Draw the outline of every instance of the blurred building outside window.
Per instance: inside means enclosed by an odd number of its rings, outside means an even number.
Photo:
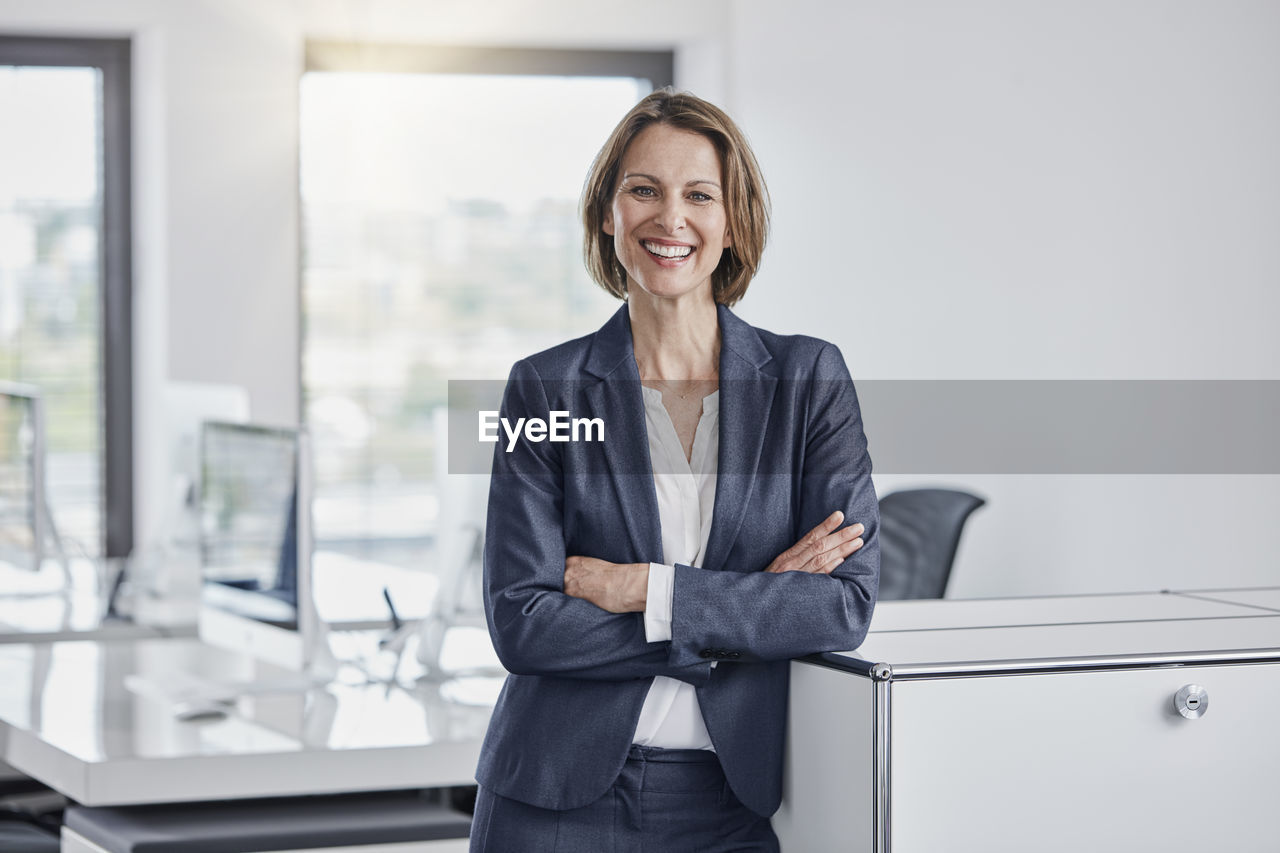
[[[111,300],[128,299],[128,281],[118,277],[121,259],[113,256],[122,241],[109,238],[107,220],[121,206],[108,203],[108,192],[120,192],[119,156],[127,158],[128,104],[116,97],[122,69],[127,87],[128,42],[0,37],[0,111],[6,129],[0,134],[0,378],[36,386],[44,398],[47,443],[46,476],[51,514],[70,556],[124,556],[132,545],[132,506],[107,502],[110,478],[121,478],[116,495],[132,496],[130,439],[108,429],[109,411],[129,413],[132,403],[128,384],[114,386],[107,377],[130,371],[128,327],[107,331],[106,313],[120,310]],[[113,219],[111,229],[122,229],[127,246],[128,223]],[[113,463],[108,450],[119,451]]]
[[[449,379],[503,379],[518,358],[597,329],[619,305],[589,279],[582,262],[579,193],[592,160],[617,121],[660,81],[651,74],[505,74],[326,69],[304,73],[301,83],[302,309],[302,388],[304,417],[313,437],[316,476],[315,525],[318,549],[430,572],[439,561],[464,559],[467,548],[445,550],[443,540],[472,537],[483,517],[483,477],[445,473],[443,426]]]

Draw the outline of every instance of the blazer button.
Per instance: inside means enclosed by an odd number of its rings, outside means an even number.
[[[715,651],[711,649],[704,649],[699,652],[699,656],[705,659],[709,659],[717,656]]]
[[[736,659],[740,657],[740,653],[735,651],[731,651],[726,653],[725,657],[732,659]]]

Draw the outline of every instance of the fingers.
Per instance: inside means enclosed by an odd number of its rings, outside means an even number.
[[[801,565],[817,561],[825,551],[829,550],[825,540],[838,528],[844,517],[842,512],[837,510],[830,515],[802,537],[793,547],[784,553],[784,560],[796,566],[789,570],[796,570]]]
[[[861,536],[865,529],[861,523],[827,534],[813,544],[809,552],[809,558],[800,570],[823,573],[829,573],[847,557],[864,545]]]
[[[799,541],[802,543],[811,543],[819,541],[838,529],[844,518],[844,513],[838,510],[830,515],[816,526]]]
[[[829,551],[856,540],[861,545],[861,536],[865,530],[864,526],[860,522],[830,535],[824,539],[824,551]]]
[[[860,536],[854,536],[839,544],[831,550],[822,555],[814,570],[815,572],[828,574],[849,556],[861,548],[864,543]]]
[[[828,573],[838,566],[843,560],[863,546],[862,534],[866,531],[864,525],[858,523],[843,529],[837,529],[844,519],[843,513],[837,510],[812,529],[793,546],[778,557],[766,570],[770,572],[801,571],[812,573]]]

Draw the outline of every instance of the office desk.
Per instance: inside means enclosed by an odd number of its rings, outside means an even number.
[[[50,560],[40,572],[22,571],[0,563],[0,644],[54,642],[66,640],[112,640],[163,637],[195,637],[200,602],[195,577],[198,568],[192,561],[181,570],[193,576],[172,579],[178,591],[162,600],[142,591],[121,597],[117,606],[130,619],[104,619],[107,603],[99,588],[110,583],[96,577],[99,570],[94,561],[78,558],[70,561],[70,578]],[[391,597],[402,620],[412,621],[430,617],[440,580],[431,572],[360,559],[332,551],[318,550],[313,557],[313,596],[321,620],[339,630],[386,629],[392,622],[383,594],[384,588]]]
[[[101,589],[110,585],[110,579],[98,577],[99,568],[95,561],[75,557],[70,561],[67,574],[50,560],[40,572],[21,571],[0,562],[0,644],[53,642],[65,640],[119,640],[177,636],[195,636],[195,601],[167,603],[163,607],[147,606],[136,620],[105,617],[107,602]]]
[[[785,849],[888,853],[1117,850],[1219,849],[1240,852],[1277,850],[1272,804],[1280,800],[1280,727],[1275,725],[1275,708],[1280,707],[1280,613],[1250,604],[1265,597],[1224,590],[1211,599],[1181,593],[942,602],[888,602],[878,606],[871,631],[859,650],[818,656],[793,663],[785,801],[774,822]],[[1190,683],[1206,688],[1210,703],[1200,717],[1186,718],[1175,710],[1175,694]]]
[[[195,635],[194,619],[186,619],[173,624],[149,624],[121,619],[104,618],[105,605],[97,594],[80,591],[24,596],[0,596],[0,644],[40,643],[82,639],[87,640],[128,640],[171,636],[188,637]]]
[[[334,684],[303,693],[242,698],[232,716],[213,722],[178,722],[169,704],[133,693],[124,686],[126,676],[137,674],[161,682],[167,673],[183,672],[211,679],[240,679],[273,675],[248,658],[185,639],[150,639],[112,642],[68,642],[0,646],[0,759],[84,805],[116,805],[312,794],[472,784],[479,748],[501,678],[462,679],[413,689],[355,682],[360,677],[345,669]]]

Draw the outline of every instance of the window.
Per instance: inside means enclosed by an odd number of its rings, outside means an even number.
[[[6,129],[0,136],[0,378],[36,385],[45,397],[47,444],[46,476],[53,519],[69,552],[91,557],[128,555],[133,543],[130,278],[130,46],[128,40],[0,37],[0,110]]]
[[[302,307],[302,411],[312,432],[316,463],[315,530],[318,548],[412,568],[430,567],[439,537],[459,522],[441,451],[449,379],[504,379],[516,359],[599,327],[619,304],[591,282],[582,265],[578,196],[593,157],[618,120],[646,93],[671,81],[671,54],[513,50],[465,50],[311,44],[301,85]]]

